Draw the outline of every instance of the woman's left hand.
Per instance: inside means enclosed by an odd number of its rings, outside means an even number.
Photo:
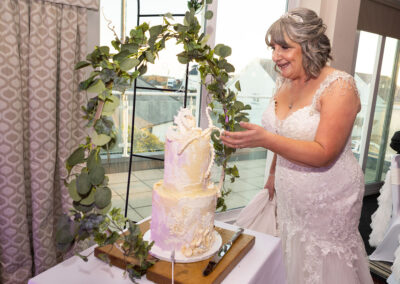
[[[233,148],[247,148],[262,147],[265,141],[266,137],[266,133],[265,129],[258,125],[244,122],[241,122],[239,125],[247,130],[235,132],[224,131],[221,137],[222,142],[227,146]]]

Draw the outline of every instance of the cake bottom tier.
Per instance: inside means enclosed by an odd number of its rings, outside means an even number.
[[[214,220],[217,197],[217,190],[215,186],[205,189],[201,188],[184,193],[164,188],[162,180],[154,185],[152,199],[152,216],[150,228],[151,230],[151,238],[157,246],[165,250],[180,250],[185,257],[195,256],[203,253],[209,249],[214,240]]]

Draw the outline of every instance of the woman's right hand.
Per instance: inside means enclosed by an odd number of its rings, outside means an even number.
[[[269,193],[269,200],[271,201],[273,199],[275,192],[275,185],[274,187],[275,181],[275,176],[271,174],[268,177],[267,181],[264,187],[264,189],[267,189]]]

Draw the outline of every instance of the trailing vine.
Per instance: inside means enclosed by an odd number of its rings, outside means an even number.
[[[115,38],[111,44],[118,53],[112,54],[108,46],[97,46],[84,60],[76,64],[75,69],[91,67],[92,71],[86,80],[82,81],[79,86],[79,90],[97,94],[83,108],[88,126],[91,132],[86,139],[86,143],[81,145],[71,154],[66,163],[68,175],[65,181],[74,204],[69,216],[65,215],[59,220],[56,238],[58,249],[67,251],[76,242],[92,237],[99,246],[120,242],[125,256],[132,256],[139,260],[138,265],[128,265],[127,270],[132,280],[141,276],[152,263],[147,257],[152,244],[142,240],[142,235],[137,225],[127,220],[121,213],[120,209],[111,208],[111,190],[108,186],[108,178],[102,165],[100,154],[100,149],[111,150],[116,143],[116,131],[111,116],[119,105],[119,99],[112,91],[119,91],[123,97],[127,88],[131,87],[133,82],[137,77],[145,74],[149,63],[153,64],[168,40],[173,39],[183,46],[183,51],[177,55],[178,62],[185,64],[194,61],[198,63],[202,81],[210,96],[210,106],[222,128],[231,131],[240,130],[239,121],[248,121],[246,110],[250,109],[250,105],[245,105],[237,99],[237,92],[226,86],[234,67],[226,59],[231,53],[231,48],[221,43],[212,48],[207,43],[208,36],[201,32],[201,27],[196,16],[197,12],[213,0],[189,0],[188,4],[189,10],[185,14],[183,23],[170,23],[173,19],[171,14],[165,14],[162,25],[150,26],[144,23],[131,30],[128,36],[123,39]],[[238,167],[228,165],[229,159],[236,150],[223,145],[218,138],[219,132],[215,131],[211,136],[215,150],[215,163],[222,168],[221,183],[228,175],[232,183],[239,175]],[[231,190],[223,187],[222,194],[217,203],[217,209],[226,210],[224,198]],[[121,234],[127,223],[130,234]],[[213,13],[208,10],[205,14],[206,19],[210,19]],[[240,92],[240,85],[237,81],[235,88]],[[85,260],[87,256],[80,256]]]

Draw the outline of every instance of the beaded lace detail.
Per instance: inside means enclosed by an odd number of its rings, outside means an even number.
[[[285,252],[289,283],[323,283],[324,257],[331,255],[336,255],[348,266],[355,270],[358,268],[353,265],[359,256],[359,252],[364,250],[358,230],[364,187],[364,181],[363,174],[351,150],[350,138],[341,154],[333,164],[324,168],[314,168],[297,164],[278,155],[275,174],[275,183],[277,198],[277,210],[278,224]],[[322,96],[331,95],[337,95],[337,88],[352,89],[358,95],[354,80],[351,76],[344,72],[334,71],[326,77],[315,94],[311,104],[293,112],[281,121],[275,115],[274,104],[272,100],[263,115],[262,121],[263,127],[272,132],[294,139],[313,141],[320,121],[320,100]],[[302,271],[302,280],[292,279],[298,275],[291,275],[293,267],[300,262]],[[278,91],[284,81],[279,76],[276,87]],[[335,87],[336,92],[330,92]]]

